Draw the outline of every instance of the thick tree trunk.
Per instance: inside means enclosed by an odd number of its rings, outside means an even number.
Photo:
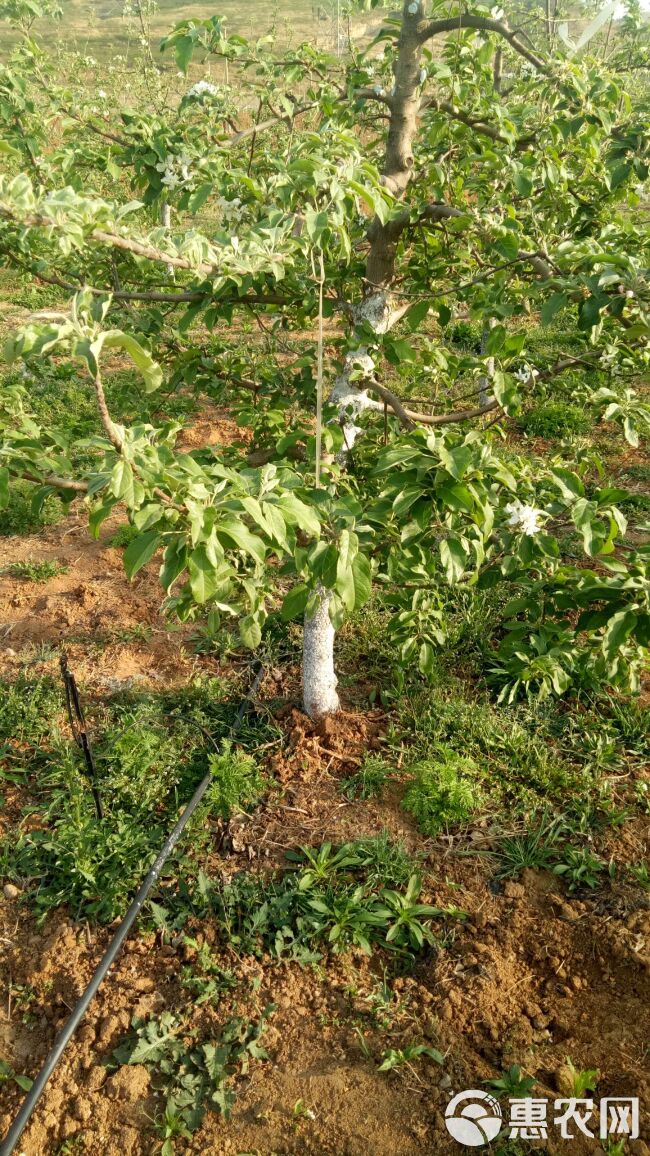
[[[417,34],[423,11],[421,0],[408,0],[403,6],[402,28],[395,68],[395,85],[389,101],[390,119],[382,179],[394,197],[401,197],[411,180],[413,161],[412,145],[416,133],[420,99],[422,48]],[[368,234],[370,245],[366,266],[366,291],[362,300],[353,307],[354,324],[367,323],[378,334],[388,333],[406,311],[409,305],[389,292],[395,275],[395,261],[399,239],[408,220],[407,214],[403,219],[383,224],[377,216],[371,223]],[[335,632],[329,617],[330,592],[321,588],[319,606],[313,615],[305,617],[303,651],[303,704],[305,710],[313,720],[335,712],[339,709],[333,651]],[[361,430],[354,419],[367,408],[383,410],[383,403],[368,397],[368,389],[374,381],[375,366],[365,347],[360,346],[348,354],[342,371],[334,385],[329,399],[338,404],[344,442],[338,463],[344,465]]]
[[[311,616],[305,615],[304,626],[303,659],[303,703],[306,713],[315,720],[337,711],[340,705],[336,690],[337,680],[334,668],[334,645],[335,631],[329,616],[329,608],[332,593],[319,586],[319,606]]]

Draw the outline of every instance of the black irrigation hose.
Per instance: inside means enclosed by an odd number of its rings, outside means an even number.
[[[58,1036],[44,1064],[26,1096],[20,1110],[0,1147],[0,1156],[10,1156],[29,1121],[36,1106],[69,1041],[73,1035],[112,964],[115,960],[131,928],[141,911],[147,895],[157,880],[165,863],[178,841],[192,815],[211,784],[211,771],[201,782],[164,844],[137,893],[86,988]],[[264,668],[260,668],[251,687],[242,702],[230,733],[235,734],[241,724],[247,707],[260,685],[264,674]]]

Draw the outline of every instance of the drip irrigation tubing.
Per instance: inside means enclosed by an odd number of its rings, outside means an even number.
[[[0,1156],[11,1156],[43,1093],[47,1084],[66,1048],[119,952],[129,932],[140,913],[151,888],[158,880],[163,866],[179,840],[188,822],[210,786],[212,775],[209,771],[199,785],[164,844],[143,881],[91,979],[56,1039],[38,1075],[35,1079],[0,1147]],[[264,668],[260,667],[250,688],[241,703],[235,720],[230,730],[230,735],[235,735],[243,720],[246,710],[256,693],[264,676]]]

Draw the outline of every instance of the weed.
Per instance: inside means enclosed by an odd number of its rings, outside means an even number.
[[[650,706],[632,700],[623,702],[616,698],[605,696],[598,704],[609,715],[619,740],[623,745],[625,750],[644,759],[650,758]]]
[[[14,682],[0,682],[0,741],[5,740],[16,747],[10,759],[10,764],[26,767],[33,756],[35,747],[49,740],[57,740],[57,720],[65,709],[61,688],[52,678],[32,679],[20,675]],[[31,748],[26,751],[19,748],[26,747]]]
[[[208,761],[213,778],[207,794],[207,799],[211,810],[225,820],[229,819],[234,812],[242,811],[246,807],[256,802],[265,789],[266,783],[253,758],[241,750],[233,749],[231,742],[224,739],[220,753],[210,755]]]
[[[237,980],[232,971],[222,967],[214,957],[208,943],[200,944],[190,937],[184,936],[183,941],[184,948],[196,953],[196,961],[190,966],[182,968],[181,981],[184,987],[191,993],[195,1007],[206,1003],[217,1004],[223,995],[237,987]]]
[[[24,1091],[29,1091],[33,1082],[27,1075],[17,1074],[13,1067],[5,1061],[0,1059],[0,1084],[6,1082],[12,1081],[20,1088]]]
[[[403,893],[386,888],[374,875],[374,863],[363,843],[334,848],[328,843],[319,848],[302,848],[288,857],[299,867],[268,879],[241,871],[228,882],[216,885],[201,871],[197,876],[194,894],[182,899],[171,894],[155,910],[156,924],[166,928],[178,927],[187,916],[188,906],[203,917],[213,911],[223,940],[236,953],[313,963],[320,959],[323,948],[339,953],[353,946],[370,955],[376,946],[392,951],[398,957],[406,959],[437,942],[430,920],[463,914],[454,909],[442,909],[419,901],[421,878],[413,872]]]
[[[546,812],[543,812],[534,828],[526,834],[504,838],[499,844],[495,853],[499,864],[495,878],[505,878],[517,875],[525,868],[537,869],[541,870],[550,868],[557,853],[557,845],[560,834],[559,820],[548,820]]]
[[[639,807],[644,814],[650,814],[650,783],[646,780],[640,780],[635,784],[634,789],[635,799]]]
[[[603,1149],[607,1156],[626,1156],[627,1149],[625,1139],[617,1141],[607,1140],[603,1140],[604,1149]]]
[[[600,876],[604,868],[604,863],[587,848],[577,849],[567,845],[562,851],[560,860],[553,865],[553,873],[562,876],[568,884],[569,890],[573,891],[580,887],[595,888],[600,882]]]
[[[87,785],[80,772],[79,752],[68,734],[59,735],[55,724],[64,707],[60,690],[46,680],[20,680],[0,696],[0,743],[5,739],[10,757],[2,756],[9,774],[18,774],[28,767],[39,772],[29,785],[36,795],[31,805],[41,820],[32,830],[9,829],[0,841],[0,867],[8,878],[26,879],[40,914],[64,903],[75,914],[110,921],[122,912],[134,887],[145,874],[177,817],[179,805],[190,796],[209,766],[206,730],[216,743],[229,732],[238,702],[226,701],[232,689],[222,682],[207,680],[166,696],[124,695],[88,712],[98,770],[98,782],[106,813],[105,822],[98,823]],[[208,799],[190,826],[185,841],[169,862],[170,874],[196,875],[197,867],[192,857],[210,840],[210,803]],[[243,723],[238,736],[242,745],[257,745],[276,733],[264,720]],[[227,801],[224,788],[234,789],[227,778],[217,785],[217,804],[223,811]],[[241,806],[247,789],[253,794],[254,779],[246,774],[239,783]],[[239,755],[235,767],[246,772],[247,765]]]
[[[138,623],[136,625],[113,631],[110,637],[125,643],[144,642],[150,641],[152,634],[152,629],[147,623]]]
[[[275,1009],[273,1005],[268,1005],[257,1024],[247,1023],[240,1018],[233,1018],[225,1024],[217,1040],[202,1040],[198,1038],[198,1029],[191,1027],[191,1013],[184,1019],[179,1019],[170,1012],[164,1012],[158,1019],[142,1020],[134,1017],[132,1034],[112,1054],[111,1061],[114,1065],[143,1064],[151,1071],[156,1088],[166,1096],[165,1114],[161,1122],[165,1141],[196,1132],[207,1109],[218,1110],[228,1119],[235,1097],[230,1086],[235,1075],[247,1073],[251,1059],[269,1058],[259,1042],[266,1028],[266,1021]]]
[[[388,910],[392,921],[386,935],[386,943],[394,942],[398,945],[402,943],[417,950],[423,948],[425,940],[432,944],[433,939],[429,928],[421,922],[421,916],[441,915],[441,910],[417,902],[421,890],[422,882],[420,875],[414,874],[410,879],[405,895],[393,890],[384,890],[380,897]]]
[[[525,432],[534,437],[549,438],[560,438],[569,435],[589,434],[593,428],[593,418],[583,410],[576,406],[559,401],[547,401],[536,407],[521,418],[519,423]]]
[[[1,572],[10,574],[13,578],[22,578],[37,583],[46,583],[49,579],[68,572],[68,567],[54,561],[46,561],[40,562],[32,560],[13,562]]]
[[[164,1112],[156,1117],[154,1123],[154,1128],[162,1142],[160,1150],[160,1156],[173,1156],[175,1148],[175,1140],[182,1139],[191,1140],[193,1133],[187,1125],[183,1113],[177,1110],[173,1104],[168,1104],[165,1108]]]
[[[349,845],[357,856],[359,867],[363,870],[369,886],[405,887],[416,869],[420,857],[413,856],[408,852],[403,843],[393,840],[385,829],[379,835],[360,839]]]
[[[137,528],[129,523],[125,523],[116,530],[108,540],[108,545],[115,548],[125,548],[137,537],[139,532]]]
[[[403,807],[412,814],[425,834],[434,835],[448,826],[467,822],[478,808],[481,797],[480,790],[475,781],[477,770],[476,763],[457,754],[450,748],[442,747],[438,758],[417,763],[407,769],[414,774],[414,782],[409,788],[403,801]]]
[[[18,535],[23,537],[34,533],[49,525],[53,525],[60,521],[65,511],[65,507],[58,496],[48,495],[43,502],[33,500],[38,496],[38,488],[28,483],[12,482],[10,504],[4,508],[0,508],[0,537]]]
[[[531,1077],[522,1076],[520,1065],[514,1064],[498,1078],[482,1081],[485,1085],[495,1092],[499,1099],[512,1097],[521,1098],[529,1096],[536,1084],[536,1080]]]
[[[395,993],[390,985],[384,971],[384,977],[377,987],[366,997],[366,1001],[370,1006],[370,1014],[377,1027],[384,1031],[389,1030],[394,1016],[398,1008]]]
[[[650,891],[650,866],[646,859],[637,864],[630,865],[628,869],[629,873],[644,890]]]
[[[576,1068],[571,1059],[566,1056],[566,1066],[569,1076],[571,1087],[571,1095],[579,1100],[584,1097],[586,1092],[595,1092],[599,1076],[598,1070],[583,1070]]]
[[[316,1116],[315,1112],[305,1104],[304,1100],[300,1098],[295,1103],[292,1110],[292,1126],[294,1131],[299,1131],[302,1120],[315,1120]]]
[[[440,1065],[444,1064],[444,1057],[441,1052],[426,1045],[407,1045],[403,1048],[397,1049],[389,1048],[382,1053],[381,1060],[378,1067],[378,1071],[383,1072],[390,1071],[403,1066],[407,1066],[412,1069],[413,1061],[428,1058],[433,1060]]]
[[[352,800],[357,799],[367,800],[376,797],[380,794],[393,773],[393,768],[384,760],[377,756],[370,755],[365,758],[362,765],[357,772],[347,778],[342,780],[340,785],[341,789],[348,799]]]

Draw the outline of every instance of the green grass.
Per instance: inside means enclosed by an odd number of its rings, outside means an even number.
[[[49,495],[39,509],[34,508],[33,500],[38,488],[27,482],[18,481],[11,484],[10,502],[8,506],[0,509],[0,537],[17,536],[25,537],[38,532],[45,527],[57,524],[65,514],[65,506],[56,495]]]
[[[97,782],[105,811],[103,823],[97,820],[79,752],[71,740],[65,720],[62,689],[47,679],[2,686],[0,701],[0,751],[4,758],[0,777],[24,781],[27,791],[24,814],[38,813],[42,824],[30,831],[19,824],[0,842],[0,874],[22,882],[40,914],[66,903],[75,917],[88,916],[107,922],[122,913],[131,893],[148,869],[177,816],[213,760],[217,773],[213,790],[198,811],[183,845],[169,863],[168,870],[196,874],[199,868],[197,857],[209,843],[215,819],[258,798],[263,784],[250,756],[224,750],[215,761],[214,744],[227,737],[239,705],[239,687],[220,680],[198,680],[183,692],[165,696],[123,695],[100,707],[87,708],[98,772]],[[273,740],[277,732],[265,719],[246,720],[238,735],[238,746],[251,748]]]
[[[520,419],[519,424],[524,431],[531,436],[545,438],[562,438],[571,435],[589,434],[593,429],[593,420],[591,416],[577,406],[562,402],[549,400],[532,409]]]
[[[44,583],[52,578],[68,572],[68,567],[54,561],[46,561],[40,562],[32,560],[14,562],[0,572],[9,574],[15,578],[20,578],[37,583]]]
[[[76,51],[85,55],[89,54],[107,63],[112,63],[116,55],[121,55],[133,64],[137,63],[139,54],[136,29],[130,36],[127,22],[121,15],[122,9],[98,10],[91,22],[82,0],[68,0],[63,7],[63,18],[58,24],[38,22],[34,31],[43,35],[50,47],[66,55]],[[275,25],[281,42],[317,41],[320,46],[334,46],[334,21],[319,21],[314,18],[314,6],[310,0],[252,0],[244,6],[232,0],[222,0],[218,9],[219,14],[227,17],[229,31],[254,39],[265,34]],[[176,66],[172,53],[161,57],[158,53],[159,42],[178,21],[191,18],[202,19],[206,17],[205,7],[193,0],[181,3],[176,0],[159,0],[152,22],[152,48],[158,64],[175,76]],[[321,7],[325,10],[335,7],[327,0],[322,0]]]

